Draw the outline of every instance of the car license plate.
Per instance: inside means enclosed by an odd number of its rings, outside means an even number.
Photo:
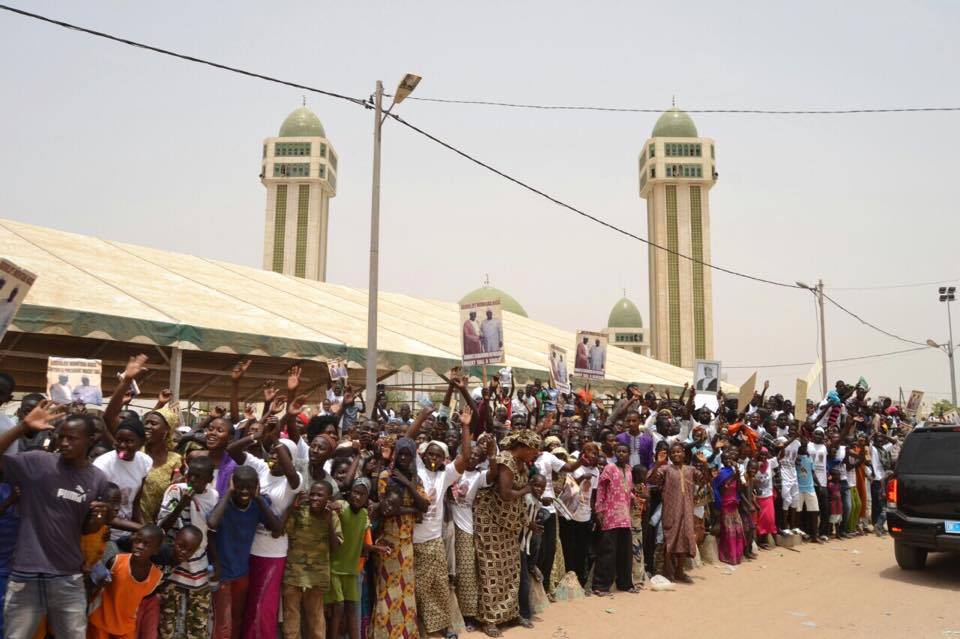
[[[949,534],[960,534],[960,521],[945,521],[944,524],[945,528],[945,532]]]

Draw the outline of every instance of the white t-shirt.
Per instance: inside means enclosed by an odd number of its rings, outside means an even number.
[[[767,498],[773,496],[773,474],[779,463],[777,459],[772,458],[767,460],[767,470],[764,472],[758,469],[756,476],[757,484],[760,498]]]
[[[108,480],[116,484],[120,488],[121,504],[118,514],[120,518],[130,520],[133,513],[134,501],[142,485],[144,479],[153,467],[153,460],[143,452],[137,451],[133,460],[127,461],[121,460],[118,456],[117,451],[111,451],[98,457],[93,461],[93,465],[103,471]],[[119,530],[111,529],[111,539],[116,539],[125,533]]]
[[[539,455],[534,464],[537,470],[545,479],[546,487],[543,494],[543,498],[548,498],[555,499],[552,476],[554,472],[558,472],[563,469],[566,463],[551,453],[544,451]],[[543,507],[550,513],[555,513],[556,509],[551,502],[551,505]]]
[[[795,485],[798,483],[796,465],[797,452],[800,446],[799,440],[795,440],[785,447],[782,459],[780,462],[781,476],[781,481],[784,486]]]
[[[15,427],[16,423],[8,414],[0,414],[0,434],[1,434]],[[11,455],[19,453],[19,439],[13,441],[9,448],[5,452],[5,454]]]
[[[826,444],[817,444],[813,442],[808,442],[807,450],[814,467],[814,475],[819,486],[826,487],[827,483],[827,469],[826,471],[828,453]]]
[[[446,464],[443,470],[431,471],[425,466],[420,456],[416,454],[416,469],[430,503],[427,510],[423,516],[423,521],[415,524],[412,541],[416,544],[431,541],[442,537],[444,514],[444,498],[446,490],[462,475],[456,470],[454,462]]]
[[[574,480],[580,485],[580,497],[578,507],[572,514],[573,521],[582,522],[590,521],[592,513],[591,504],[592,496],[598,484],[598,480],[600,472],[597,467],[587,467],[581,466],[574,471],[573,476]],[[589,482],[580,483],[584,476],[588,476],[591,478]]]
[[[270,508],[280,518],[303,487],[303,477],[297,472],[300,481],[297,489],[291,488],[285,475],[275,476],[271,474],[269,465],[265,461],[247,453],[243,465],[253,468],[258,474],[261,494],[269,498]],[[251,555],[268,558],[278,558],[287,556],[288,538],[286,534],[274,539],[272,533],[261,522],[257,527],[255,536],[251,550]]]
[[[879,450],[875,445],[871,444],[870,448],[871,456],[871,465],[874,479],[881,480],[886,477],[889,472],[883,469],[880,450],[890,453],[893,449],[893,445],[890,443],[884,444]]]
[[[473,505],[477,494],[480,489],[486,487],[486,470],[465,471],[453,485],[452,492],[454,499],[452,506],[452,512],[453,520],[457,528],[468,534],[473,534]]]

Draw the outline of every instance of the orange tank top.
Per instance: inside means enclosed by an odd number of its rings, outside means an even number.
[[[123,635],[133,632],[136,628],[137,611],[141,601],[155,589],[162,576],[161,569],[151,564],[149,575],[142,581],[137,581],[132,574],[130,567],[131,553],[122,553],[115,556],[111,573],[112,581],[102,590],[102,603],[89,617],[89,623],[113,635]]]

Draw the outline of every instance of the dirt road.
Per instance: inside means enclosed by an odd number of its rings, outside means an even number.
[[[608,598],[589,597],[579,601],[552,604],[539,615],[542,619],[532,631],[517,627],[505,631],[506,639],[593,639],[642,637],[651,634],[706,637],[827,639],[832,637],[881,639],[894,637],[960,639],[960,555],[931,555],[925,571],[908,573],[897,568],[893,555],[893,542],[870,536],[818,546],[806,543],[796,551],[777,549],[760,553],[760,559],[739,565],[731,574],[725,574],[726,564],[704,566],[692,572],[696,584],[678,587],[675,592],[618,593]],[[470,632],[471,639],[482,635]]]

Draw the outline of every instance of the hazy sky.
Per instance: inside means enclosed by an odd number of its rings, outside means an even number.
[[[956,83],[960,5],[943,2],[770,3],[502,2],[233,2],[229,3],[19,2],[19,7],[153,44],[361,98],[370,94],[378,78],[391,89],[406,71],[425,77],[415,95],[544,103],[668,108],[673,94],[685,108],[804,108],[960,105],[960,84]],[[260,265],[266,192],[258,179],[262,139],[273,135],[304,92],[174,60],[0,11],[0,176],[0,217],[256,266]],[[960,112],[845,116],[693,115],[701,134],[716,139],[719,181],[710,193],[714,263],[785,281],[824,279],[828,287],[859,287],[960,279],[956,185]],[[647,319],[647,248],[519,189],[401,127],[388,124],[384,135],[382,205],[381,288],[454,301],[485,278],[517,297],[532,317],[568,328],[601,328],[624,287]],[[637,156],[657,117],[653,114],[525,111],[407,101],[397,111],[417,125],[599,217],[646,236],[645,202],[638,195]],[[752,371],[731,366],[813,361],[816,336],[811,294],[766,286],[714,273],[715,342],[731,382],[740,383]],[[331,204],[329,281],[365,288],[368,256],[372,117],[369,111],[319,95],[306,96],[340,156],[338,194]],[[861,291],[827,290],[839,301],[885,329],[915,340],[946,339],[945,308],[936,301],[936,286]],[[933,350],[832,366],[830,378],[866,376],[878,393],[917,388],[946,397],[949,387],[946,356]],[[872,331],[834,309],[827,312],[829,358],[888,352],[911,347]],[[787,395],[808,366],[760,371]]]

